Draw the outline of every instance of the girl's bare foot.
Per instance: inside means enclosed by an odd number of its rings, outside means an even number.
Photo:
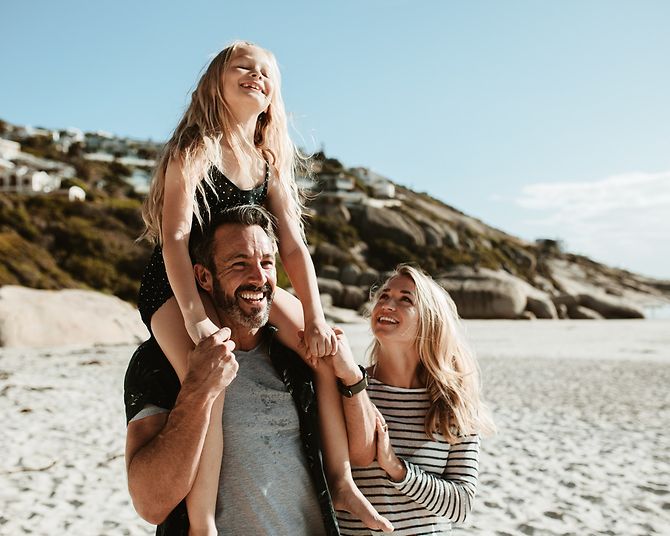
[[[353,482],[345,482],[330,491],[334,508],[337,510],[348,512],[358,519],[367,527],[374,530],[380,530],[384,532],[393,532],[394,527],[385,517],[381,516]]]

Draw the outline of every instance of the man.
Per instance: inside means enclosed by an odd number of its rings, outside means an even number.
[[[144,519],[159,525],[157,535],[187,534],[188,522],[183,501],[195,479],[213,402],[224,391],[224,452],[219,484],[216,518],[218,534],[338,534],[321,460],[315,397],[311,371],[298,356],[275,343],[266,325],[276,283],[275,260],[276,244],[270,215],[258,206],[232,208],[214,217],[208,231],[198,238],[193,252],[197,282],[209,294],[224,328],[200,343],[189,353],[187,373],[180,389],[177,377],[153,339],[143,344],[131,359],[125,381],[125,398],[128,423],[126,453],[129,489],[136,509]]]

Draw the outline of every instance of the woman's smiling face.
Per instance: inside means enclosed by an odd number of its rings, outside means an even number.
[[[382,342],[390,341],[403,342],[413,342],[418,334],[419,318],[418,310],[416,306],[416,287],[411,278],[402,275],[394,277],[387,282],[378,294],[377,300],[372,310],[371,325],[374,336]]]

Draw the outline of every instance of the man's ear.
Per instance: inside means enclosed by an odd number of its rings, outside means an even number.
[[[213,288],[213,280],[211,272],[204,266],[200,264],[194,264],[194,272],[196,280],[201,287],[207,292],[211,292]]]

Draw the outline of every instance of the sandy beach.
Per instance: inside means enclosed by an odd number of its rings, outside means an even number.
[[[537,321],[531,322],[467,321],[468,331],[481,360],[487,397],[499,428],[498,435],[483,442],[480,485],[474,511],[465,526],[454,529],[454,534],[615,535],[670,535],[670,393],[670,321]],[[3,419],[0,501],[0,535],[146,535],[154,530],[134,513],[126,489],[123,454],[125,425],[122,397],[123,374],[133,346],[46,349],[0,349],[0,409]],[[364,323],[344,326],[359,356],[369,340]]]

